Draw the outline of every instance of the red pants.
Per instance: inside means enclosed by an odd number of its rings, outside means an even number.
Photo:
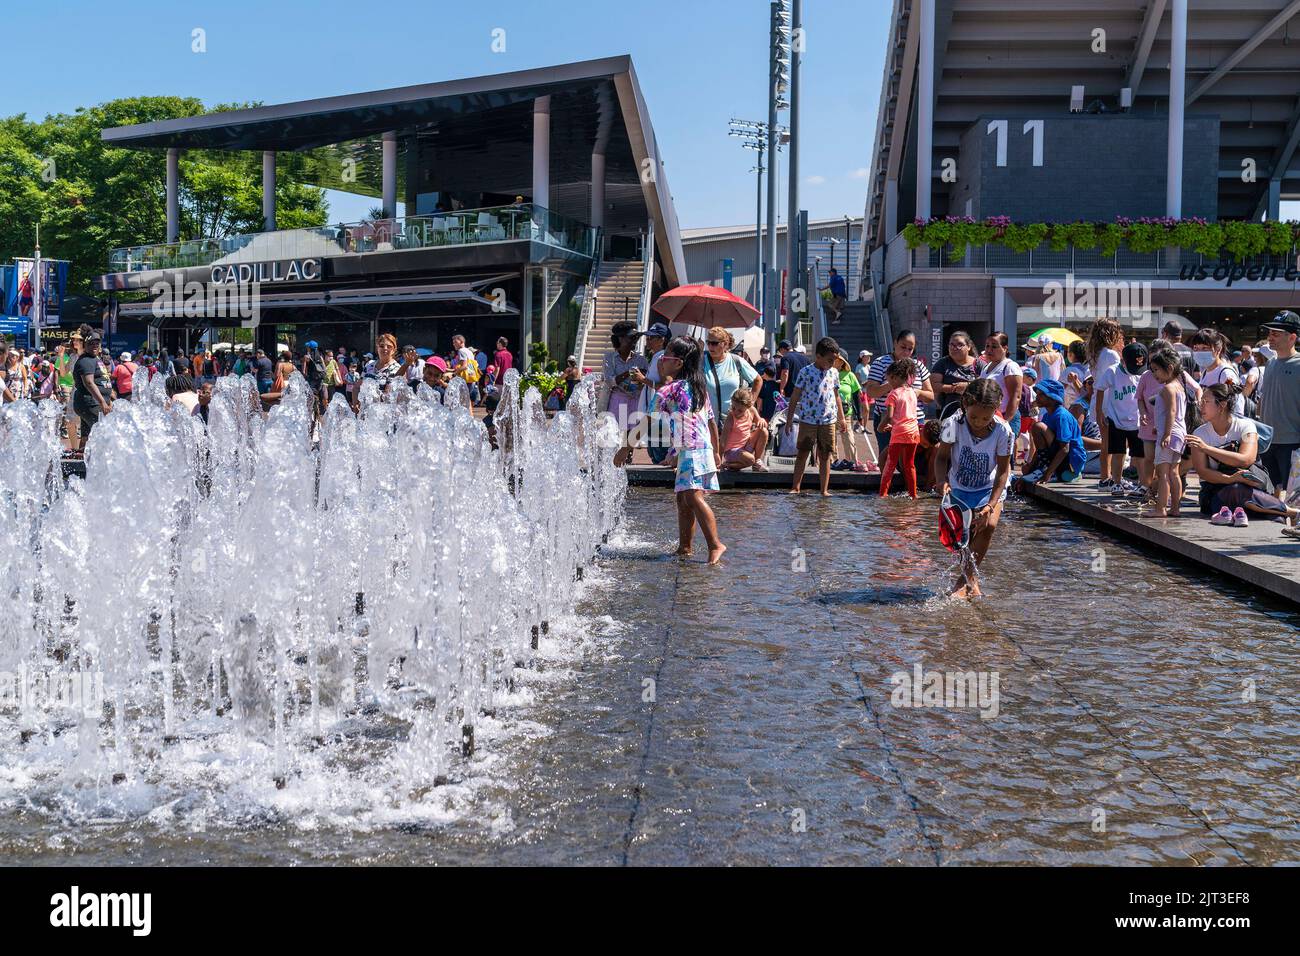
[[[918,497],[915,455],[918,447],[917,443],[902,443],[891,440],[887,447],[886,459],[880,474],[880,496],[887,496],[896,467],[901,466],[909,494],[914,500]]]

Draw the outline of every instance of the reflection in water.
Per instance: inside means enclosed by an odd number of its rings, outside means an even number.
[[[711,499],[729,550],[722,567],[655,559],[675,547],[675,513],[670,492],[635,490],[627,500],[628,521],[585,582],[578,617],[565,621],[485,733],[493,759],[436,821],[415,834],[380,827],[358,834],[340,820],[303,832],[286,816],[246,820],[211,838],[169,827],[167,819],[98,829],[93,837],[0,811],[0,851],[9,860],[50,859],[49,848],[76,849],[86,860],[455,862],[566,863],[891,863],[1200,864],[1300,860],[1300,831],[1294,812],[1300,741],[1295,614],[1024,503],[1011,503],[984,571],[985,600],[947,600],[954,563],[938,542],[934,501],[844,495],[827,501],[757,493],[720,494]],[[998,674],[998,713],[989,720],[975,707],[893,706],[891,676],[921,672]],[[1096,548],[1105,549],[1107,573],[1092,572]],[[1243,681],[1254,680],[1255,700],[1243,700]],[[802,833],[790,825],[797,809],[808,823]]]

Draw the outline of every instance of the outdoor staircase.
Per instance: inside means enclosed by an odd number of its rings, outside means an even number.
[[[858,299],[846,303],[841,322],[837,324],[827,324],[828,332],[847,353],[851,365],[856,365],[858,354],[864,348],[870,350],[875,357],[883,353],[878,339],[877,324],[872,301]]]
[[[611,348],[610,329],[616,323],[625,319],[635,323],[638,318],[645,266],[641,260],[621,261],[600,262],[596,283],[596,302],[593,320],[587,336],[583,355],[579,356],[581,366],[597,372],[601,371],[604,354]]]

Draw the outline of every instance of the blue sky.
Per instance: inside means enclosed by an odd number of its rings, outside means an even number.
[[[42,4],[5,4],[6,70],[0,89],[0,115],[59,113],[117,97],[156,94],[196,96],[208,103],[254,100],[273,103],[515,70],[630,52],[651,112],[682,227],[753,223],[754,209],[753,154],[726,135],[729,117],[766,119],[767,0],[656,0],[652,3],[605,0],[456,0],[386,0],[382,2],[273,0],[209,2],[51,0]],[[814,218],[862,214],[870,154],[889,11],[885,0],[807,0],[803,111],[803,204]],[[331,219],[358,219],[375,201],[333,193]],[[207,53],[191,52],[193,29],[206,30]],[[491,52],[492,30],[505,29],[506,52]],[[54,46],[15,41],[22,36],[50,38]]]
[[[273,103],[515,70],[630,52],[653,119],[682,227],[753,223],[754,209],[753,154],[726,135],[729,117],[765,119],[768,0],[454,0],[315,0],[225,0],[221,2],[134,0],[125,5],[94,0],[47,0],[43,3],[5,4],[6,72],[0,87],[0,115],[64,112],[117,97],[152,94],[192,95],[210,103],[256,100]],[[801,204],[816,218],[862,215],[890,5],[885,0],[806,0]],[[331,194],[331,220],[358,220],[375,202],[370,198]],[[206,30],[207,52],[192,53],[192,30]],[[505,29],[506,52],[492,53],[492,30]],[[1300,203],[1287,203],[1283,216],[1300,216]]]

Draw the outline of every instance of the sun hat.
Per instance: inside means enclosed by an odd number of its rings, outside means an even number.
[[[1048,379],[1034,383],[1033,387],[1035,391],[1040,392],[1053,400],[1058,404],[1064,404],[1065,393],[1063,384],[1057,380]]]

